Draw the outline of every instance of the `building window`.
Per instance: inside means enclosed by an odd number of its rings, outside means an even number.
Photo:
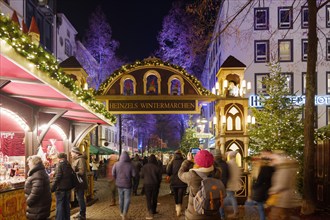
[[[68,39],[65,39],[65,53],[67,56],[71,56],[72,54],[72,48],[71,44]]]
[[[293,73],[282,73],[286,78],[286,83],[285,81],[287,91],[289,92],[287,93],[293,94]]]
[[[326,117],[327,123],[327,125],[330,125],[330,106],[328,106],[326,107],[327,111]]]
[[[279,40],[278,43],[278,50],[279,58],[278,58],[280,62],[292,62],[293,60],[293,49],[292,44],[293,46],[293,40]]]
[[[256,73],[255,76],[255,94],[266,94],[267,91],[265,90],[267,89],[265,84],[264,83],[264,79],[265,79],[270,75],[266,73]]]
[[[301,28],[308,28],[308,7],[305,7],[305,6],[301,8]]]
[[[326,94],[330,94],[330,72],[326,72],[326,76],[327,80],[326,83],[326,87],[327,89]]]
[[[269,60],[269,41],[267,40],[263,41],[255,41],[255,62],[258,63],[268,62]]]
[[[278,28],[281,29],[292,29],[293,25],[293,12],[292,7],[279,7],[278,10]]]
[[[254,11],[254,29],[257,30],[268,30],[269,24],[269,8],[255,8]]]
[[[329,28],[330,28],[330,5],[327,5],[326,8],[326,27]]]
[[[307,61],[308,49],[308,40],[306,39],[302,39],[302,43],[301,45],[302,53],[301,51],[302,55],[302,61]]]
[[[306,72],[303,72],[302,75],[302,94],[305,95],[306,93]],[[317,95],[317,78],[315,79],[315,83],[316,93]],[[317,76],[317,72],[315,72],[315,75]]]
[[[329,61],[330,61],[330,38],[327,38],[326,41],[326,60]]]

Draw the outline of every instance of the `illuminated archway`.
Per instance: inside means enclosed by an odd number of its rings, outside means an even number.
[[[11,119],[12,119],[12,122],[17,123],[25,132],[30,131],[30,127],[27,124],[20,116],[8,109],[0,107],[0,113],[5,115]]]

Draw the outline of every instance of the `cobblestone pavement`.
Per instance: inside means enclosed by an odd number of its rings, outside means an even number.
[[[121,220],[118,204],[118,199],[116,200],[117,204],[116,206],[110,206],[109,194],[108,187],[108,183],[106,179],[102,178],[95,182],[95,197],[98,200],[93,204],[87,207],[87,216],[86,216],[88,220]],[[169,194],[170,190],[169,188],[169,184],[163,181],[161,185],[158,201],[159,203],[157,210],[160,213],[153,216],[155,220],[184,220],[184,215],[179,218],[175,216],[175,207],[174,200],[173,196]],[[145,196],[132,196],[130,205],[128,215],[129,220],[140,220],[145,219],[147,213]],[[259,220],[258,215],[256,207],[248,207],[240,206],[240,216],[236,219],[245,220]],[[301,217],[298,215],[290,219],[299,220],[330,220],[330,214],[322,213],[318,213],[313,216],[309,216]],[[187,205],[187,201],[188,197],[185,196],[183,205],[183,209],[185,209]],[[78,210],[78,208],[73,208],[71,220]],[[139,191],[140,194],[142,185],[142,181],[140,181]]]

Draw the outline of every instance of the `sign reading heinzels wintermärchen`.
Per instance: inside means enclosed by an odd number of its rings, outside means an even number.
[[[202,86],[200,81],[194,76],[187,73],[183,68],[160,60],[156,58],[147,58],[142,61],[138,61],[132,64],[128,64],[115,71],[108,79],[101,84],[97,93],[96,99],[106,104],[107,110],[113,114],[199,114],[201,104],[208,102],[214,101],[218,98]]]

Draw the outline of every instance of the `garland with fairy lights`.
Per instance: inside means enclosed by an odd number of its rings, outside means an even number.
[[[32,63],[36,65],[36,68],[46,73],[52,79],[57,81],[67,88],[80,100],[85,103],[95,112],[102,115],[106,118],[112,123],[116,123],[116,117],[108,112],[103,104],[97,102],[94,96],[94,89],[91,88],[87,90],[85,90],[75,84],[75,81],[71,77],[66,74],[59,68],[59,64],[54,56],[50,54],[41,47],[33,43],[28,35],[22,32],[18,24],[12,22],[12,20],[7,17],[2,13],[0,13],[0,39],[4,40],[8,44],[19,54],[24,57]]]
[[[148,58],[142,61],[136,61],[132,64],[127,64],[116,70],[113,73],[109,78],[101,84],[97,92],[95,92],[99,95],[102,95],[105,91],[110,83],[115,80],[121,75],[126,73],[136,68],[143,66],[163,66],[170,67],[177,70],[178,71],[182,74],[195,85],[202,95],[211,95],[211,92],[203,87],[201,83],[195,76],[188,74],[186,70],[183,67],[172,64],[168,62],[165,62],[160,59],[156,58]]]

